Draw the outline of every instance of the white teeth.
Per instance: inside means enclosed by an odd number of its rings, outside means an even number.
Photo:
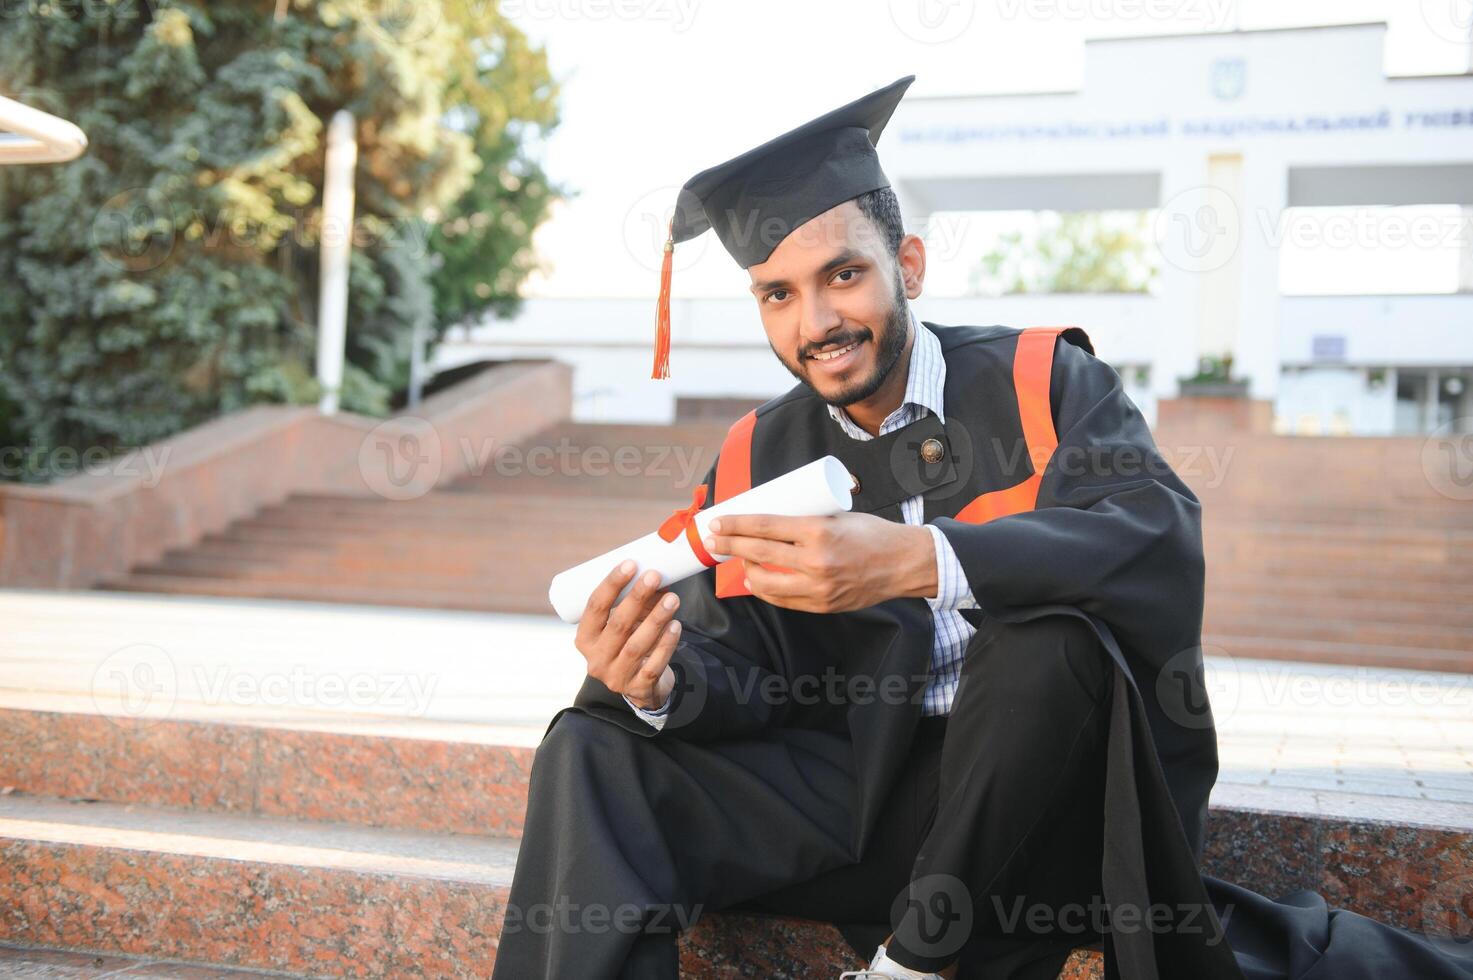
[[[843,348],[828,352],[818,353],[811,355],[814,359],[827,360],[838,357],[854,349],[859,345],[857,341]]]

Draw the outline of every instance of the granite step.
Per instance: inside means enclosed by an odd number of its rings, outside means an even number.
[[[1399,581],[1376,575],[1337,575],[1328,571],[1317,576],[1301,575],[1268,578],[1251,570],[1226,568],[1209,563],[1207,570],[1207,601],[1220,593],[1259,595],[1267,593],[1288,598],[1362,599],[1414,602],[1444,602],[1449,605],[1464,606],[1473,602],[1473,578],[1459,582],[1441,582],[1431,592],[1424,583]]]
[[[1268,583],[1258,583],[1255,589],[1242,590],[1225,588],[1215,581],[1208,594],[1208,606],[1211,611],[1222,614],[1280,617],[1290,616],[1306,621],[1386,623],[1398,625],[1412,623],[1473,630],[1473,605],[1447,601],[1447,597],[1422,592],[1414,599],[1375,595],[1375,601],[1314,593],[1287,594]]]
[[[256,980],[294,976],[280,971],[241,970],[200,963],[120,955],[114,952],[61,950],[0,942],[0,976],[33,980],[151,980]]]
[[[1204,631],[1202,638],[1204,648],[1210,653],[1225,652],[1233,657],[1366,667],[1389,667],[1402,669],[1465,673],[1473,671],[1473,652],[1466,649],[1441,649],[1394,645],[1368,644],[1359,642],[1285,637],[1262,633],[1248,624],[1239,627],[1243,633]]]
[[[0,708],[0,786],[28,796],[165,807],[201,812],[338,823],[418,831],[519,838],[522,832],[528,781],[536,744],[545,726],[509,730],[477,725],[433,725],[413,720],[345,719],[333,730],[327,721],[313,728],[95,713]]]
[[[117,580],[101,583],[98,588],[105,591],[311,601],[392,607],[533,613],[550,612],[545,590],[538,595],[514,594],[504,597],[490,595],[483,589],[467,586],[451,591],[443,588],[387,587],[369,582],[325,582],[318,580],[277,582],[157,573],[144,568]]]
[[[483,978],[492,972],[518,846],[510,839],[422,833],[103,803],[81,803],[14,796],[0,797],[0,899],[10,911],[0,919],[0,938],[12,944],[279,971],[293,976]],[[864,965],[833,925],[784,917],[693,910],[694,923],[680,935],[682,977],[698,978],[752,977],[797,978],[830,976]],[[1102,977],[1098,954],[1079,953],[1063,977],[1082,980]]]
[[[0,785],[10,790],[5,799],[106,806],[263,821],[271,826],[328,824],[341,828],[516,842],[521,835],[534,750],[546,725],[512,728],[363,719],[355,725],[304,727],[166,718],[133,718],[82,712],[0,709]],[[1418,875],[1431,854],[1444,872],[1473,873],[1473,814],[1453,796],[1415,800],[1340,791],[1326,772],[1323,786],[1262,787],[1221,781],[1214,792],[1203,870],[1230,880],[1250,882],[1262,874],[1262,891],[1307,887],[1344,893],[1349,882],[1393,873],[1406,883],[1396,892],[1365,890],[1345,899],[1359,912],[1400,921],[1434,897],[1435,883]]]
[[[1211,601],[1207,607],[1203,630],[1214,633],[1241,635],[1245,632],[1289,641],[1306,640],[1379,646],[1389,649],[1406,648],[1437,650],[1460,654],[1473,667],[1473,628],[1456,625],[1437,625],[1414,616],[1398,623],[1387,618],[1374,621],[1339,619],[1318,616],[1287,614],[1250,606],[1235,611]]]

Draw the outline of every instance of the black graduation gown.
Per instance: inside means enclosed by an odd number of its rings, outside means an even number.
[[[1107,758],[1103,885],[1109,904],[1165,908],[1184,928],[1120,931],[1108,950],[1123,977],[1213,980],[1246,976],[1230,946],[1252,946],[1248,977],[1303,976],[1301,943],[1310,943],[1333,968],[1338,945],[1347,961],[1406,938],[1372,922],[1348,943],[1315,943],[1302,916],[1281,915],[1285,907],[1200,876],[1198,869],[1210,791],[1217,774],[1216,733],[1204,694],[1200,641],[1205,573],[1198,499],[1161,457],[1142,415],[1124,394],[1118,374],[1094,354],[1082,329],[1066,330],[1055,347],[1049,396],[1059,446],[1045,469],[1035,509],[976,525],[952,518],[977,495],[1014,485],[1031,473],[1011,372],[1019,330],[1007,327],[945,327],[924,323],[940,338],[947,366],[944,424],[933,417],[870,441],[851,440],[832,422],[822,402],[803,384],[759,408],[752,438],[751,475],[754,486],[826,454],[836,455],[861,480],[853,508],[900,521],[900,500],[923,492],[926,519],[947,534],[981,608],[963,613],[976,626],[989,617],[1012,623],[1057,614],[1079,617],[1090,625],[1115,667]],[[919,716],[919,698],[867,698],[851,704],[828,699],[776,701],[749,696],[769,680],[819,676],[842,649],[846,673],[920,685],[934,632],[929,607],[921,599],[898,599],[847,614],[817,615],[781,609],[750,596],[717,598],[712,570],[675,585],[681,599],[682,640],[672,660],[678,684],[664,731],[658,734],[601,683],[588,677],[571,706],[643,736],[702,740],[756,736],[777,727],[818,729],[850,735],[858,780],[853,833],[857,851],[866,848]],[[928,436],[943,439],[948,453],[937,465],[921,462],[917,449]],[[1212,942],[1218,924],[1201,922],[1224,909],[1228,943]]]

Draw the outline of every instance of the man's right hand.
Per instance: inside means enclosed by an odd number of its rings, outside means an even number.
[[[674,593],[659,590],[660,573],[651,570],[646,572],[621,602],[614,606],[615,599],[635,573],[635,563],[628,560],[612,571],[593,592],[578,625],[575,644],[587,662],[587,673],[604,684],[611,691],[625,696],[646,710],[658,710],[674,688],[674,674],[669,662],[679,639],[680,623],[672,619],[680,601]]]

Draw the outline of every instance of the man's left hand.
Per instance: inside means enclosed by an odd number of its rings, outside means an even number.
[[[937,590],[935,543],[925,526],[906,525],[870,514],[845,513],[827,517],[788,517],[772,515],[724,516],[713,520],[704,544],[709,552],[746,559],[747,586],[755,596],[775,605],[808,612],[833,613],[865,608],[895,597],[935,597]]]

